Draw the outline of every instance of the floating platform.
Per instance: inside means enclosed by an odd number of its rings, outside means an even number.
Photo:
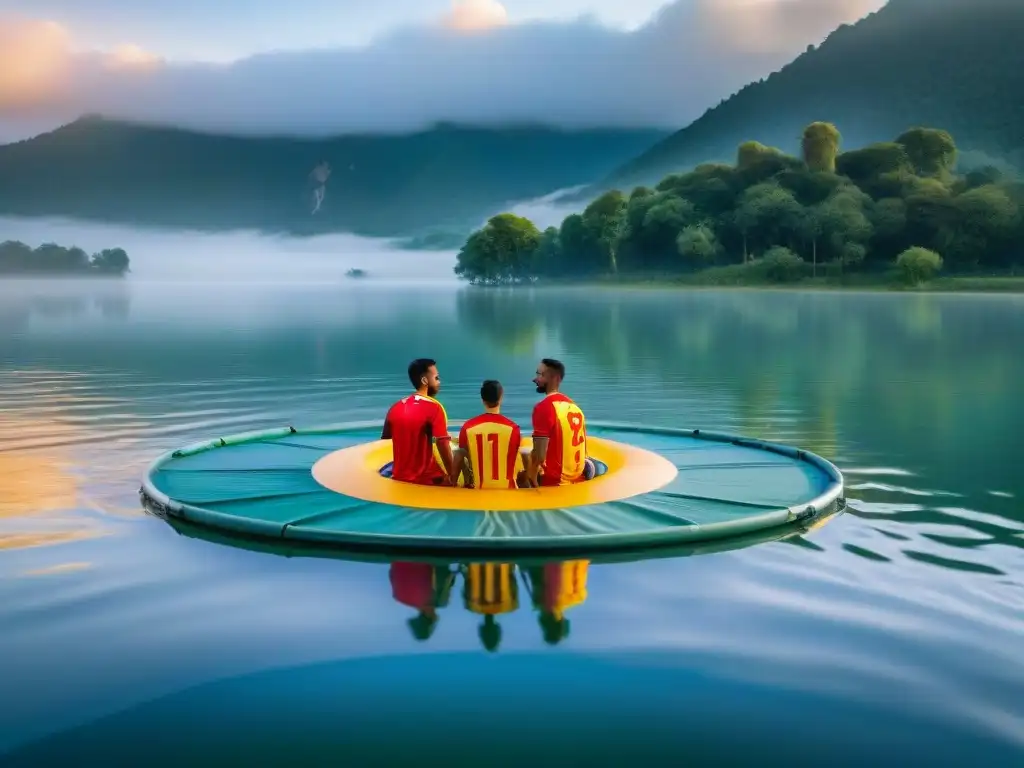
[[[716,432],[652,428],[603,423],[588,423],[588,452],[603,469],[593,480],[570,486],[495,491],[417,486],[385,478],[379,471],[390,461],[390,441],[379,441],[379,422],[306,429],[284,428],[219,438],[169,452],[152,463],[143,480],[141,492],[145,505],[159,514],[226,534],[274,540],[282,544],[310,544],[351,549],[365,546],[389,551],[446,552],[500,556],[515,553],[595,552],[687,544],[744,535],[789,526],[809,527],[843,505],[844,483],[840,470],[823,458],[798,448]]]

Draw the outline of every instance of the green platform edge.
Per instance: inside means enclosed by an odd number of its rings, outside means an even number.
[[[509,538],[445,537],[430,539],[386,534],[322,533],[316,536],[288,535],[288,526],[232,516],[176,501],[155,487],[151,478],[166,463],[173,459],[197,454],[223,447],[294,435],[312,435],[364,430],[381,426],[379,420],[341,423],[307,428],[284,427],[245,432],[193,443],[158,456],[146,469],[139,492],[144,507],[159,514],[166,514],[187,522],[233,534],[288,543],[366,547],[391,551],[484,553],[493,552],[513,553],[596,552],[636,548],[652,548],[731,538],[796,524],[807,526],[817,518],[845,506],[845,483],[843,475],[833,463],[812,452],[784,444],[722,432],[662,427],[611,422],[590,422],[593,427],[618,431],[699,439],[768,451],[811,464],[823,472],[832,482],[827,490],[810,501],[734,521],[673,527],[652,531],[560,537],[519,537]],[[458,427],[462,422],[452,422],[449,427]]]

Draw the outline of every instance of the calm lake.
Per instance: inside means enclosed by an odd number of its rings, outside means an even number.
[[[463,288],[450,280],[451,254],[396,254],[378,245],[267,244],[264,240],[134,234],[134,242],[104,240],[94,232],[77,239],[87,250],[124,244],[133,259],[133,275],[122,283],[0,282],[0,765],[297,765],[625,765],[633,759],[724,765],[776,760],[791,765],[1024,765],[1024,441],[1024,299],[1011,296],[575,290],[491,291]],[[570,636],[548,645],[528,594],[521,590],[518,609],[497,617],[503,634],[496,654],[481,647],[480,617],[465,608],[460,581],[429,640],[417,641],[407,623],[416,613],[393,598],[388,564],[286,556],[235,548],[182,534],[139,508],[139,479],[156,454],[192,441],[264,427],[376,419],[407,390],[406,363],[423,354],[439,360],[443,401],[452,420],[476,414],[480,380],[496,376],[506,385],[506,414],[526,424],[536,395],[530,382],[539,356],[559,356],[568,366],[564,388],[592,419],[726,430],[800,445],[833,460],[847,474],[849,510],[808,535],[716,553],[681,552],[677,556],[587,567],[586,600],[568,611]],[[366,281],[343,279],[351,265],[371,271]]]

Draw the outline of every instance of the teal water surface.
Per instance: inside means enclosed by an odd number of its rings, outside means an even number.
[[[1021,458],[1024,302],[1015,297],[728,292],[480,291],[438,284],[186,285],[129,280],[125,285],[8,284],[0,287],[0,765],[268,764],[623,765],[629,760],[662,759],[699,764],[902,765],[1024,765],[1024,521]],[[567,364],[566,389],[594,420],[722,430],[800,445],[836,462],[848,479],[849,511],[805,535],[719,553],[588,565],[584,601],[568,610],[569,636],[551,645],[521,577],[518,609],[497,616],[501,639],[494,653],[482,647],[481,616],[466,609],[460,576],[429,640],[416,640],[408,622],[416,612],[394,600],[387,563],[296,557],[229,546],[180,532],[140,509],[137,493],[143,468],[160,452],[197,440],[253,429],[374,419],[406,391],[405,364],[420,354],[437,357],[450,418],[474,415],[480,379],[497,376],[506,386],[506,413],[525,424],[536,395],[530,383],[539,356],[558,356]]]

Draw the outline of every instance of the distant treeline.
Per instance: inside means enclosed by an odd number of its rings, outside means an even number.
[[[80,275],[121,276],[128,272],[130,262],[127,253],[121,248],[105,249],[90,256],[79,247],[66,248],[52,243],[45,243],[34,249],[21,241],[5,241],[0,244],[0,274],[28,274],[48,276]]]
[[[706,274],[712,282],[792,282],[814,275],[896,271],[909,282],[920,282],[945,267],[949,272],[1005,271],[1024,262],[1021,244],[1024,240],[1024,184],[991,167],[960,175],[953,172],[958,153],[953,137],[944,130],[920,127],[906,131],[895,140],[840,153],[841,132],[831,123],[816,122],[804,129],[801,158],[752,141],[739,146],[735,164],[702,164],[689,173],[668,175],[653,188],[637,187],[628,194],[613,189],[594,200],[584,210],[541,232],[527,219],[507,213],[498,215],[470,236],[457,257],[456,274],[477,284],[512,284],[546,277],[583,278],[612,274]]]

